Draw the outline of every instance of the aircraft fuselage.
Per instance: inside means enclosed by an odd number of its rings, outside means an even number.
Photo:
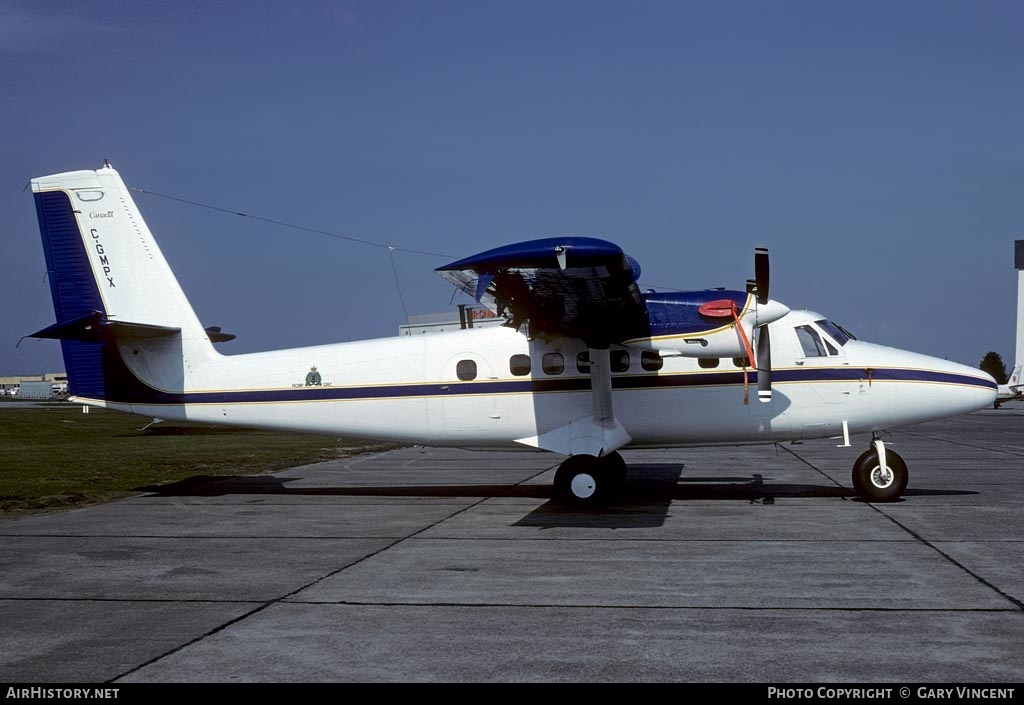
[[[160,349],[147,350],[137,342],[119,345],[120,357],[137,378],[146,380],[148,390],[166,376],[166,392],[129,392],[130,402],[93,400],[99,405],[148,416],[352,436],[384,440],[458,446],[501,446],[539,435],[591,412],[592,400],[587,371],[587,348],[578,340],[562,338],[544,342],[501,326],[446,333],[355,342],[195,360],[184,370],[160,371]],[[742,358],[697,359],[620,346],[611,346],[615,414],[632,437],[631,446],[671,446],[769,442],[841,435],[845,421],[849,433],[875,431],[970,411],[991,403],[995,391],[978,370],[944,360],[851,339],[843,341],[831,339],[820,315],[796,310],[771,325],[775,393],[770,403],[759,402],[754,391],[755,370],[744,371]],[[821,342],[808,350],[800,340],[809,326]],[[307,387],[306,374],[315,365],[321,384]]]

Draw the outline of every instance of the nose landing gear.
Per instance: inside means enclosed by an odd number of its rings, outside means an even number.
[[[894,501],[901,497],[907,486],[908,474],[906,463],[899,454],[886,448],[883,441],[875,439],[868,450],[863,453],[854,464],[852,472],[852,482],[857,493],[866,500],[872,502],[887,502]]]

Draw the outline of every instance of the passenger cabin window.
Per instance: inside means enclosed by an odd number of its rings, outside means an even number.
[[[750,361],[749,357],[742,357],[732,358],[733,365],[738,368],[747,368],[751,367]]]
[[[576,367],[579,374],[590,374],[590,363],[589,354],[586,350],[577,354],[576,359]]]
[[[664,364],[664,361],[660,354],[654,351],[642,351],[641,356],[641,366],[644,371],[656,371],[661,370]]]
[[[542,368],[544,373],[550,375],[557,375],[562,373],[564,369],[564,359],[561,353],[547,353],[542,356]]]
[[[720,361],[718,358],[698,358],[698,363],[699,367],[706,369],[713,369],[719,367]]]
[[[796,333],[805,357],[822,357],[827,356],[827,352],[821,337],[812,327],[808,325],[795,327]]]
[[[630,364],[629,352],[626,350],[612,350],[610,353],[610,368],[612,372],[625,372],[629,370]],[[584,351],[577,354],[576,359],[576,368],[579,374],[591,374],[591,363],[588,351]]]
[[[475,379],[477,375],[477,363],[473,360],[461,360],[457,363],[456,370],[457,378],[462,381],[470,381]]]
[[[515,376],[524,376],[529,374],[531,370],[531,363],[529,355],[523,354],[515,354],[510,359],[510,371]]]

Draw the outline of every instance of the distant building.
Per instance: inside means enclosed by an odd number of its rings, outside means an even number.
[[[42,381],[22,381],[17,395],[18,399],[30,399],[41,400],[50,399],[53,395],[53,390],[50,382],[44,380]]]
[[[437,333],[477,327],[500,326],[506,322],[505,317],[500,317],[492,310],[485,308],[472,308],[460,305],[458,312],[451,312],[416,315],[409,316],[408,324],[399,326],[399,336],[405,336]]]
[[[1016,324],[1014,364],[1024,366],[1024,240],[1015,240],[1015,267],[1018,272],[1017,318]]]
[[[29,392],[28,388],[22,389],[25,383],[34,388],[33,394],[43,394],[44,390],[49,390],[43,397],[35,396],[30,398],[49,398],[50,396],[66,394],[68,390],[68,381],[66,372],[55,372],[42,375],[20,375],[0,377],[0,396],[23,396],[22,392]]]

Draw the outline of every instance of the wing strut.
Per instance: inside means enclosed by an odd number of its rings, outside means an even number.
[[[608,348],[598,349],[588,348],[590,362],[591,386],[594,418],[602,422],[614,418],[610,361],[610,353]],[[615,448],[604,451],[610,453]]]
[[[515,440],[519,443],[566,455],[586,455],[601,457],[626,445],[633,439],[614,415],[612,396],[612,384],[609,349],[589,347],[591,392],[592,396],[592,414],[539,435]]]

